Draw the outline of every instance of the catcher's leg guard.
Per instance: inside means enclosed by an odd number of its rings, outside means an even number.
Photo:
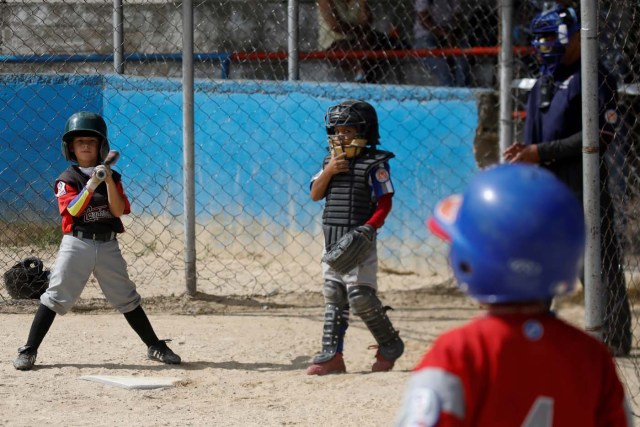
[[[366,286],[354,286],[348,290],[348,300],[354,314],[358,315],[362,319],[377,342],[379,346],[379,354],[389,361],[393,361],[401,356],[404,350],[404,344],[399,335],[398,331],[395,330],[386,312],[389,308],[383,307],[373,288]]]
[[[322,346],[322,351],[314,356],[313,363],[324,363],[335,357],[336,353],[342,351],[342,341],[346,330],[348,326],[348,304],[345,287],[341,284],[337,282],[327,280],[324,285],[323,292],[325,299],[325,316],[323,329]]]

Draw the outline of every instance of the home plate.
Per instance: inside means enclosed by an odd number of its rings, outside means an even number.
[[[179,378],[157,377],[132,377],[118,376],[96,375],[90,375],[86,376],[81,376],[80,379],[83,380],[91,381],[127,389],[155,389],[160,388],[175,387],[175,383],[180,380]]]

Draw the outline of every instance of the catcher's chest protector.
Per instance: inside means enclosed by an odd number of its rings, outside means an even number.
[[[369,183],[369,175],[371,168],[394,157],[393,153],[380,150],[367,152],[353,160],[350,172],[334,175],[327,189],[325,206],[323,214],[323,227],[325,238],[325,246],[328,247],[339,239],[347,232],[353,228],[365,224],[375,210],[375,205],[372,199]],[[330,160],[330,154],[324,158],[324,167]]]

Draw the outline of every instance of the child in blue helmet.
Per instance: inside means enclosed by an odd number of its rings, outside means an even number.
[[[549,309],[552,297],[569,293],[576,283],[585,244],[585,225],[581,207],[568,188],[551,173],[542,168],[528,165],[502,165],[485,170],[472,180],[464,194],[452,196],[441,202],[428,222],[430,231],[450,243],[449,260],[459,287],[486,308],[486,314],[440,336],[418,364],[410,378],[402,409],[397,419],[397,426],[552,426],[632,426],[623,387],[617,375],[615,366],[605,345],[577,328],[557,318]]]

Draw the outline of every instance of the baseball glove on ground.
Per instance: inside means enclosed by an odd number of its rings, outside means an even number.
[[[38,299],[42,293],[46,292],[49,282],[49,270],[44,270],[43,263],[38,257],[29,257],[16,264],[4,273],[4,284],[10,296],[15,299]]]
[[[341,274],[345,274],[352,270],[361,263],[369,250],[375,243],[375,238],[376,230],[370,225],[363,225],[352,230],[347,233],[332,246],[328,250],[321,260],[327,264],[334,270]]]

